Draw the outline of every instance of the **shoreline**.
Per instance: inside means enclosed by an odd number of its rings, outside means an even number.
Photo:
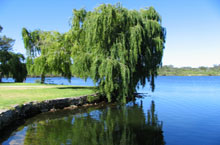
[[[98,103],[102,102],[103,100],[102,98],[94,99],[96,100],[89,101],[89,96],[96,96],[96,94],[92,94],[94,95],[88,95],[71,98],[61,98],[36,102],[38,101],[26,103],[22,105],[17,105],[12,108],[13,109],[8,109],[0,110],[0,136],[2,137],[6,135],[5,132],[14,131],[16,128],[24,123],[26,119],[33,117],[38,114],[51,111],[55,111],[61,109],[66,109],[64,108],[71,109],[76,109],[81,106],[90,106],[95,105]]]

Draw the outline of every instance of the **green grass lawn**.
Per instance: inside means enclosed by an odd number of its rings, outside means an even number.
[[[75,97],[85,95],[90,95],[95,93],[93,87],[72,86],[58,85],[35,84],[31,83],[0,83],[0,109],[7,109],[12,107],[17,104],[21,104],[33,101],[40,101],[53,99],[60,98],[71,97]]]

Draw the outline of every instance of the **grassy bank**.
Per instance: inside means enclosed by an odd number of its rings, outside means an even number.
[[[70,97],[78,97],[78,96],[94,94],[94,89],[91,87],[72,86],[56,85],[35,84],[30,83],[0,83],[0,109],[7,109],[12,107],[17,104],[22,104],[33,101],[40,101],[52,99]]]

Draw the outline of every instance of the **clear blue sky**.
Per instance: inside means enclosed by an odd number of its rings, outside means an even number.
[[[212,66],[215,64],[220,64],[220,0],[137,0],[133,1],[125,0],[112,0],[108,1],[94,0],[31,0],[0,0],[0,25],[4,28],[2,34],[3,34],[16,40],[14,47],[15,52],[19,52],[25,54],[21,33],[22,27],[25,27],[30,30],[39,29],[47,31],[50,30],[55,30],[61,32],[65,32],[69,30],[69,21],[72,15],[72,9],[77,8],[75,9],[85,8],[88,10],[92,10],[101,4],[106,3],[114,4],[120,2],[125,7],[129,9],[136,9],[138,10],[145,7],[152,6],[159,12],[163,19],[162,24],[167,30],[166,48],[164,49],[163,65],[173,65],[178,67],[183,66],[190,66],[194,67],[203,66]]]

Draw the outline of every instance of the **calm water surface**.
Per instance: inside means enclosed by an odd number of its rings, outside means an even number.
[[[158,145],[162,144],[171,145],[220,145],[220,77],[213,77],[158,77],[156,80],[156,89],[154,93],[150,92],[149,86],[137,89],[139,93],[144,93],[144,98],[140,99],[122,106],[116,104],[72,111],[61,111],[53,113],[44,113],[28,120],[24,125],[19,127],[8,139],[3,142],[3,145],[6,144],[56,144],[93,145],[97,144],[122,145]],[[52,83],[74,85],[93,85],[91,80],[87,80],[86,84],[83,80],[73,78],[70,84],[62,78],[47,78],[50,79],[47,83]],[[26,82],[33,82],[37,78],[26,79]]]

